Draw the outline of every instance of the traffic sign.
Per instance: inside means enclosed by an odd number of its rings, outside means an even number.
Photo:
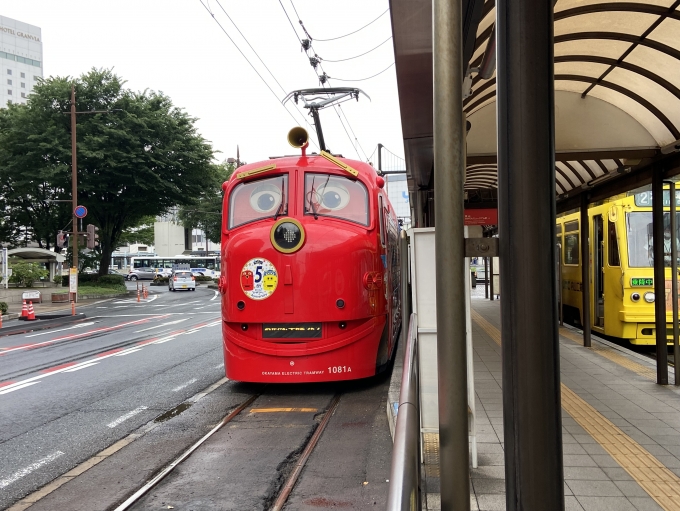
[[[74,215],[78,218],[83,218],[87,216],[87,208],[81,205],[78,205],[74,210]]]

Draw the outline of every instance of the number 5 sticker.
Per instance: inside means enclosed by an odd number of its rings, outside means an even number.
[[[248,261],[244,266],[241,272],[242,277],[241,286],[244,293],[250,298],[254,300],[264,300],[273,294],[278,284],[278,274],[276,268],[269,260],[262,258],[255,258]]]

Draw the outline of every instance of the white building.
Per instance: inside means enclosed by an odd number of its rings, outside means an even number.
[[[411,217],[407,182],[405,174],[394,174],[392,175],[386,175],[386,188],[389,199],[395,209],[396,216],[403,221],[404,226],[409,226],[411,223]]]
[[[29,94],[39,79],[43,77],[43,58],[41,28],[0,15],[0,107],[5,107],[8,102],[19,103],[25,103]]]

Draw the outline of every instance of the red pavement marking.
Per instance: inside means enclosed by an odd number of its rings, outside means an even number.
[[[96,355],[97,357],[101,357],[116,353],[122,351],[122,348],[117,348],[119,349],[116,349],[101,353]]]
[[[137,343],[138,346],[142,346],[153,342],[159,339],[156,337],[146,340]]]
[[[106,327],[100,328],[85,332],[63,336],[52,339],[54,341],[69,339],[73,339],[93,334],[94,333],[105,332],[115,330],[127,326],[147,322],[153,319],[157,319],[167,317],[167,316],[158,316],[146,318],[130,322],[123,323],[119,325],[115,325],[110,327]]]
[[[59,370],[65,368],[75,365],[76,365],[76,362],[71,362],[67,363],[40,371],[42,373],[51,373]]]
[[[15,383],[17,383],[13,381],[6,381],[8,382],[4,382],[0,383],[0,387],[2,387],[14,384]]]

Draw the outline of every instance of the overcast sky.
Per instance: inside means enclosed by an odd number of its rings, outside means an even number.
[[[196,118],[199,131],[220,152],[218,159],[235,156],[237,143],[242,159],[251,162],[282,154],[295,154],[285,139],[288,130],[296,124],[311,130],[291,104],[288,108],[298,118],[296,123],[279,103],[287,91],[318,86],[315,75],[282,8],[281,2],[289,14],[299,36],[303,37],[293,5],[314,40],[332,38],[354,31],[377,17],[388,8],[388,0],[346,0],[339,2],[312,0],[219,0],[222,6],[280,83],[280,87],[251,50],[215,0],[203,0],[227,32],[243,51],[275,93],[276,98],[231,42],[199,0],[23,0],[3,3],[0,14],[41,27],[42,31],[45,76],[77,76],[93,67],[114,69],[133,90],[159,90],[171,97],[174,103]],[[372,97],[346,103],[342,108],[360,145],[345,133],[335,111],[327,108],[321,115],[327,146],[337,153],[365,160],[381,142],[393,152],[404,156],[395,71],[393,66],[378,77],[362,82],[331,81],[333,86],[357,86]],[[391,36],[389,11],[369,27],[353,35],[334,41],[313,43],[316,54],[327,60],[345,59],[369,51]],[[328,76],[346,79],[364,78],[381,71],[394,62],[393,43],[389,41],[365,56],[344,62],[322,64]]]

